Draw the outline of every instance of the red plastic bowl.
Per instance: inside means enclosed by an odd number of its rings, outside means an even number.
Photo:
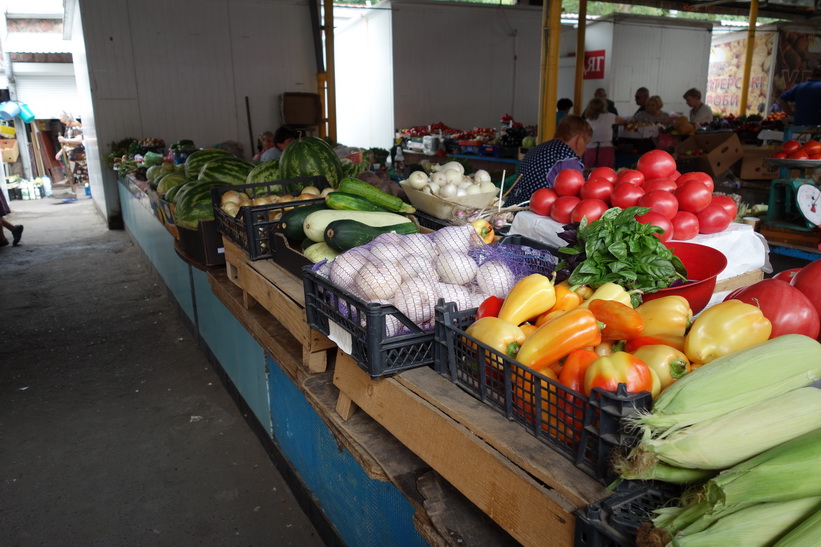
[[[688,279],[693,281],[678,286],[666,288],[643,296],[643,301],[648,301],[665,296],[674,295],[682,296],[687,299],[694,314],[698,313],[706,307],[710,300],[715,288],[717,276],[724,270],[728,262],[726,257],[722,252],[710,247],[699,244],[675,241],[671,241],[664,244],[669,248],[673,249],[674,254],[678,256],[687,270]]]

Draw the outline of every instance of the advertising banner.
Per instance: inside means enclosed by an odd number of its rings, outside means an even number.
[[[711,47],[706,95],[704,102],[711,108],[714,114],[725,116],[730,115],[739,115],[744,71],[744,62],[746,55],[747,40],[746,36],[742,38],[732,38],[725,40],[714,40]],[[756,114],[766,116],[770,102],[770,87],[774,53],[776,46],[776,32],[761,32],[756,34],[754,44],[747,105],[747,114]]]
[[[770,100],[775,103],[782,92],[809,79],[813,68],[821,62],[821,34],[810,32],[800,32],[781,29],[779,37],[779,46],[775,62],[775,68]]]

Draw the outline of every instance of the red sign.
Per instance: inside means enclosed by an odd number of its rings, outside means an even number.
[[[584,56],[584,75],[583,79],[587,80],[604,79],[605,61],[605,50],[597,50],[595,51],[585,51]]]

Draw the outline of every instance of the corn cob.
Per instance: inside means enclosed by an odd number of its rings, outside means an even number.
[[[814,545],[821,545],[821,509],[793,529],[776,543],[774,547],[802,547]]]

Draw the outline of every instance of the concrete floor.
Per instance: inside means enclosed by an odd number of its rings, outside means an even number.
[[[3,546],[64,545],[322,545],[321,539],[193,338],[124,231],[109,231],[91,200],[81,196],[79,200],[11,201],[10,222],[25,225],[21,247],[0,247],[0,535]]]

